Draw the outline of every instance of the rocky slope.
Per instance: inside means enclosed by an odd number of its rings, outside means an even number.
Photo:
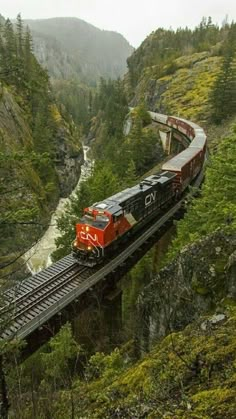
[[[150,348],[160,337],[165,336],[171,331],[183,329],[188,324],[197,319],[202,314],[211,312],[215,310],[223,310],[227,301],[236,299],[236,234],[228,235],[222,231],[218,231],[213,234],[187,247],[181,251],[179,255],[172,263],[167,265],[145,289],[139,300],[139,310],[142,327],[139,329],[140,345],[146,348]]]
[[[1,231],[0,244],[1,248],[0,267],[4,269],[3,278],[11,272],[11,268],[17,272],[22,263],[16,265],[11,262],[18,259],[17,255],[21,254],[34,243],[46,228],[52,212],[60,197],[68,196],[77,183],[80,173],[80,169],[83,159],[83,154],[78,132],[72,121],[63,119],[56,106],[52,103],[48,110],[54,125],[50,148],[45,144],[45,151],[37,149],[30,124],[29,110],[22,97],[18,95],[12,87],[0,84],[0,173],[1,185],[0,189]],[[10,268],[5,270],[5,266]],[[24,270],[23,277],[26,275]]]
[[[137,320],[136,349],[140,352],[150,350],[141,361],[127,369],[132,354],[127,347],[106,357],[94,358],[88,368],[89,372],[95,365],[100,371],[88,381],[77,386],[77,406],[82,417],[101,418],[177,418],[234,418],[236,405],[235,378],[236,345],[235,330],[236,313],[235,309],[236,289],[236,235],[228,235],[218,230],[216,233],[184,249],[172,263],[162,270],[140,296],[138,305],[139,313]]]
[[[211,112],[209,97],[214,82],[219,73],[221,63],[227,52],[227,40],[233,30],[233,25],[225,25],[221,27],[213,24],[211,18],[203,18],[199,25],[192,30],[186,28],[180,28],[175,31],[171,29],[167,30],[160,28],[150,34],[127,60],[129,71],[125,78],[125,86],[132,105],[135,105],[144,99],[148,108],[154,111],[181,116],[199,121],[207,121]]]
[[[181,332],[174,333],[159,342],[145,358],[131,368],[127,369],[128,358],[121,352],[115,352],[110,356],[102,356],[98,378],[84,383],[78,382],[75,386],[75,400],[76,410],[81,418],[100,419],[104,418],[151,419],[197,419],[226,418],[233,419],[235,415],[235,362],[236,346],[234,336],[234,331],[236,324],[236,316],[235,307],[227,307],[222,314],[214,314],[200,318]],[[61,393],[60,398],[63,403],[65,419],[69,406],[69,396]],[[58,406],[55,412],[59,414]]]
[[[196,419],[227,418],[231,419],[235,418],[236,350],[235,328],[236,322],[235,299],[236,295],[236,236],[227,235],[220,231],[184,249],[171,265],[162,270],[141,295],[139,302],[139,315],[137,319],[137,335],[135,343],[136,350],[152,349],[135,363],[132,341],[109,354],[97,353],[91,357],[85,367],[83,376],[73,382],[73,409],[71,405],[72,390],[59,391],[50,406],[50,410],[55,417],[67,418],[71,417],[71,411],[80,418],[103,419],[117,418],[124,419],[164,419]],[[46,412],[44,397],[38,400],[37,408]]]
[[[55,159],[53,163],[56,174],[58,178],[58,196],[66,196],[72,191],[78,180],[80,172],[80,168],[83,157],[82,147],[75,126],[72,121],[69,122],[63,119],[56,105],[52,105],[49,111],[52,115],[54,119],[56,127],[56,134],[54,139],[56,147],[56,152]],[[20,107],[18,102],[19,98],[17,98],[14,92],[11,88],[4,86],[0,86],[0,141],[1,151],[12,153],[18,151],[33,149],[33,145],[32,132],[29,123],[28,116],[24,108]]]
[[[99,77],[112,78],[116,78],[123,75],[126,70],[126,58],[131,55],[133,49],[121,34],[114,32],[101,30],[86,22],[80,19],[74,18],[53,18],[42,20],[26,20],[25,22],[30,28],[32,32],[35,53],[40,63],[47,68],[52,78],[61,79],[69,79],[73,78],[89,82],[95,82]]]
[[[187,56],[183,56],[173,61],[173,67],[172,74],[168,74],[159,78],[157,74],[159,67],[158,65],[146,68],[143,72],[141,77],[135,90],[135,94],[130,105],[135,106],[143,97],[147,104],[148,108],[161,113],[179,115],[187,119],[193,119],[199,121],[206,120],[210,113],[209,104],[209,96],[213,84],[218,73],[221,60],[220,56],[215,56],[208,52],[202,52]]]

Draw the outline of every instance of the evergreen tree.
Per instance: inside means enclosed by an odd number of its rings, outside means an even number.
[[[3,68],[4,78],[10,83],[12,80],[15,84],[17,81],[17,51],[16,40],[14,32],[12,23],[8,18],[5,22],[4,29],[4,44],[3,61],[2,66],[3,64]]]
[[[32,39],[29,29],[24,30],[20,15],[18,15],[15,31],[9,19],[0,24],[0,74],[1,84],[5,88],[0,91],[5,97],[7,105],[6,111],[9,115],[9,120],[0,132],[0,176],[2,180],[0,186],[0,245],[2,252],[0,259],[0,272],[2,278],[14,276],[15,270],[20,278],[19,270],[25,263],[21,257],[32,245],[42,233],[48,221],[50,211],[59,195],[59,181],[55,165],[58,125],[55,114],[60,114],[52,100],[48,76],[38,63],[32,52]],[[11,145],[9,141],[15,131],[19,136]],[[72,132],[67,134],[73,136]]]
[[[90,88],[81,84],[74,80],[70,81],[60,80],[53,83],[53,90],[56,97],[59,103],[64,105],[67,111],[72,115],[73,119],[81,128],[83,132],[87,133],[89,129],[89,122],[92,115],[92,92]]]
[[[219,123],[225,118],[232,115],[236,114],[236,24],[232,24],[229,31],[227,39],[224,45],[224,53],[222,66],[218,76],[213,87],[212,93],[210,98],[212,107],[212,118],[214,122]]]
[[[23,41],[23,49],[24,61],[25,69],[28,75],[31,74],[31,70],[33,65],[33,43],[31,34],[28,25],[24,34]]]
[[[2,23],[1,22],[0,20],[0,76],[2,79],[3,75],[3,61],[4,51],[3,34],[4,27]]]
[[[17,16],[16,28],[17,30],[16,35],[17,33],[17,49],[18,57],[21,58],[22,58],[23,50],[23,39],[24,35],[23,22],[19,13]]]
[[[119,178],[117,176],[114,172],[113,166],[108,162],[102,161],[104,162],[97,163],[94,169],[92,176],[80,184],[80,187],[75,197],[71,197],[71,201],[63,215],[57,220],[57,225],[61,235],[56,241],[57,249],[53,254],[53,260],[57,260],[63,257],[71,251],[71,244],[75,236],[75,225],[79,220],[83,213],[83,209],[96,202],[98,202],[111,195],[119,191],[121,187]]]
[[[24,66],[23,47],[23,37],[24,35],[23,22],[19,13],[17,16],[16,28],[16,32],[15,36],[16,38],[17,58],[16,62],[17,70],[17,85],[21,88],[24,81]]]
[[[236,223],[236,167],[235,163],[236,155],[236,127],[234,127],[234,132],[230,137],[223,139],[219,145],[217,153],[212,158],[210,166],[207,168],[206,179],[203,185],[201,196],[193,201],[184,219],[179,222],[177,226],[177,237],[174,241],[170,255],[172,256],[184,246],[220,228],[225,231],[235,233]]]
[[[133,159],[131,159],[128,164],[127,167],[127,171],[126,169],[124,184],[125,182],[125,187],[131,187],[137,183],[136,167]]]

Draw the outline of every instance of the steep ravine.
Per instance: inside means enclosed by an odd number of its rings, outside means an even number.
[[[160,271],[153,281],[145,288],[138,301],[138,325],[137,334],[140,347],[146,350],[150,349],[159,339],[173,331],[181,330],[188,324],[199,318],[199,316],[216,310],[220,312],[224,311],[228,301],[236,299],[236,234],[232,235],[228,235],[222,231],[218,231],[213,234],[183,249],[175,260]]]
[[[49,103],[47,110],[52,128],[49,140],[45,141],[43,133],[41,143],[34,137],[32,119],[30,108],[24,98],[17,94],[12,87],[0,83],[0,174],[1,186],[0,190],[1,198],[0,202],[1,222],[2,229],[0,239],[1,254],[0,264],[13,267],[13,271],[18,271],[19,266],[12,266],[12,260],[16,259],[16,254],[23,254],[43,233],[60,198],[68,196],[76,186],[79,178],[83,161],[83,151],[78,130],[69,116],[63,117],[54,102]],[[6,275],[10,274],[7,269]]]
[[[61,216],[67,205],[69,201],[69,198],[61,198],[51,218],[49,227],[46,231],[43,236],[36,245],[31,248],[24,256],[27,263],[29,269],[33,274],[51,265],[52,264],[51,255],[56,248],[55,240],[60,234],[57,228],[57,218]],[[87,157],[87,153],[89,149],[86,145],[83,147],[84,153],[84,162],[86,163],[81,166],[81,175],[77,184],[74,190],[71,195],[79,188],[80,182],[84,181],[91,174],[92,162]]]
[[[210,113],[209,104],[209,95],[221,63],[221,58],[209,52],[202,52],[180,57],[173,62],[173,71],[169,74],[158,77],[157,73],[158,65],[145,68],[141,74],[131,102],[131,106],[136,106],[143,97],[148,108],[161,113],[170,113],[174,115],[180,115],[186,119],[202,121],[207,119]]]
[[[135,343],[136,353],[134,354],[132,341],[108,355],[97,353],[89,365],[86,379],[75,382],[76,409],[81,418],[117,418],[176,419],[225,418],[234,419],[236,406],[235,401],[235,365],[236,345],[235,332],[236,312],[235,308],[236,288],[236,234],[227,234],[219,230],[213,234],[183,249],[174,261],[161,270],[141,294],[138,303],[138,311]],[[69,409],[69,391],[63,401]],[[133,355],[141,355],[141,359],[134,363]]]

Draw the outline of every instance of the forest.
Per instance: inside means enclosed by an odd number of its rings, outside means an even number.
[[[49,222],[51,212],[55,207],[60,195],[73,189],[73,182],[72,175],[68,176],[69,186],[61,174],[61,167],[65,162],[65,155],[77,159],[81,152],[81,144],[79,136],[79,130],[65,110],[62,116],[52,94],[48,74],[38,63],[33,53],[33,47],[31,35],[29,29],[25,28],[19,14],[15,27],[8,19],[0,24],[0,107],[1,111],[0,130],[0,162],[1,184],[0,188],[1,200],[0,206],[1,210],[1,267],[4,277],[19,270],[22,264],[22,276],[26,275],[24,263],[20,260],[24,252],[36,242]],[[79,176],[79,166],[76,172]],[[13,266],[16,260],[17,265]]]
[[[16,339],[9,341],[0,340],[0,416],[22,418],[194,418],[235,418],[235,388],[236,344],[235,333],[236,171],[236,24],[226,22],[221,28],[205,17],[195,29],[166,30],[161,28],[150,34],[128,59],[128,71],[124,78],[114,80],[101,78],[95,87],[76,80],[50,82],[49,74],[40,65],[34,55],[32,37],[19,15],[14,26],[8,19],[0,22],[0,109],[6,103],[19,131],[15,131],[11,124],[7,130],[0,115],[0,163],[1,227],[0,283],[2,290],[25,277],[16,262],[21,260],[22,253],[40,237],[61,193],[59,176],[55,166],[58,158],[58,131],[63,128],[71,147],[70,154],[77,155],[81,149],[81,140],[90,145],[90,155],[95,161],[92,174],[81,186],[57,222],[60,236],[56,241],[57,248],[53,255],[54,262],[68,254],[74,235],[74,225],[81,215],[84,207],[136,183],[167,157],[162,148],[158,130],[152,126],[148,110],[175,114],[177,107],[176,80],[182,79],[182,97],[189,96],[182,116],[187,118],[189,109],[193,121],[202,125],[207,132],[210,155],[203,186],[196,196],[188,202],[186,215],[174,227],[162,249],[156,244],[122,280],[122,306],[124,322],[120,335],[120,344],[115,349],[109,341],[102,349],[98,341],[94,341],[89,351],[75,335],[75,324],[67,323],[49,342],[22,363],[19,356],[24,344]],[[133,126],[127,136],[124,132],[124,125],[128,114]],[[1,316],[0,333],[6,325]],[[202,101],[197,106],[195,100],[199,93]],[[17,142],[12,142],[11,130],[17,137]],[[206,85],[201,81],[206,73],[208,77]],[[135,106],[130,114],[129,106]]]

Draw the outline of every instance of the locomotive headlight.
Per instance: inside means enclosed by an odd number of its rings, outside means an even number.
[[[77,245],[77,240],[74,240],[73,245],[75,248]]]
[[[91,248],[93,247],[89,246],[87,248],[89,251],[93,249]]]
[[[89,227],[87,225],[86,227],[86,231],[88,232],[89,231]]]

